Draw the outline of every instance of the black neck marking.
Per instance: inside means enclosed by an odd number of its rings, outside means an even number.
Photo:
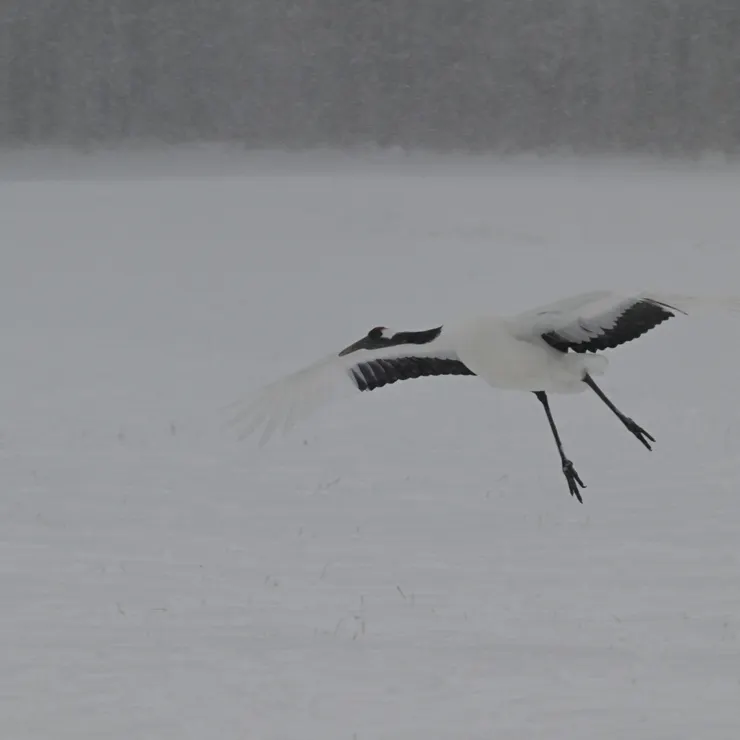
[[[442,330],[442,326],[431,329],[420,331],[412,331],[398,332],[390,337],[386,341],[386,346],[405,344],[411,344],[420,345],[429,343],[435,340],[440,334]]]
[[[425,345],[435,340],[441,334],[442,326],[427,330],[399,332],[389,336],[384,335],[387,330],[381,327],[376,327],[369,331],[367,335],[340,352],[340,357],[362,350],[372,351],[400,345]]]

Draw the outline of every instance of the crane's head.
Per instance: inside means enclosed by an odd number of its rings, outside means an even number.
[[[359,350],[369,350],[378,349],[393,344],[392,339],[394,335],[387,327],[381,326],[376,326],[369,331],[366,336],[341,351],[338,355],[343,356]]]
[[[377,341],[381,342],[389,339],[394,336],[394,332],[390,331],[387,327],[381,326],[376,326],[368,332],[365,338],[373,341]]]
[[[392,346],[404,344],[425,344],[432,341],[438,337],[443,327],[417,332],[394,332],[383,326],[377,326],[372,329],[361,339],[347,347],[339,353],[339,357],[361,350],[376,350]]]

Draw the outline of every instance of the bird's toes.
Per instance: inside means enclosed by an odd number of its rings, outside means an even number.
[[[643,428],[642,431],[645,437],[651,441],[654,442],[656,441],[654,437],[645,430]]]
[[[624,421],[625,425],[630,432],[634,434],[637,438],[648,450],[652,450],[650,442],[654,442],[656,441],[654,437],[630,418],[625,417]]]
[[[584,503],[578,488],[586,488],[586,486],[581,479],[574,467],[572,462],[568,460],[563,460],[562,469],[567,481],[569,489],[571,495],[577,498],[580,503]]]
[[[582,505],[583,499],[579,490],[578,485],[576,485],[574,481],[569,481],[569,488],[571,496],[576,498]]]
[[[575,469],[573,463],[569,460],[564,460],[562,466],[563,473],[570,481],[571,479],[578,483],[581,487],[585,488],[586,487],[581,480],[579,475]]]

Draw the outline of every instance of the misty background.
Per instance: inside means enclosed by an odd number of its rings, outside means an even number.
[[[500,151],[540,151],[693,153],[710,150],[734,153],[740,141],[740,3],[733,0],[102,0],[5,0],[0,11],[0,145],[59,144],[89,148],[133,141],[176,142],[238,142],[249,148],[369,145]]]

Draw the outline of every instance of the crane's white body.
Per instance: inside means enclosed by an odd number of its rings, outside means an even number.
[[[526,339],[516,335],[516,322],[505,318],[489,317],[481,317],[446,328],[443,336],[456,347],[456,356],[479,377],[494,388],[510,390],[531,391],[541,390],[558,393],[576,393],[587,389],[581,381],[584,371],[594,375],[602,375],[608,364],[607,358],[601,355],[566,354],[556,350],[537,338]]]
[[[481,379],[494,388],[533,392],[576,393],[585,390],[584,374],[602,375],[609,363],[604,355],[562,351],[549,346],[542,334],[555,333],[575,346],[609,334],[628,310],[639,304],[649,303],[669,308],[680,313],[687,313],[695,308],[710,307],[740,311],[740,298],[702,298],[691,296],[647,292],[625,296],[608,291],[594,291],[569,298],[509,317],[486,316],[445,326],[434,340],[418,345],[402,344],[374,349],[345,350],[349,354],[332,354],[263,388],[252,399],[236,402],[234,422],[242,427],[242,437],[264,426],[261,443],[265,443],[278,427],[286,432],[293,426],[338,397],[352,395],[361,390],[353,380],[353,368],[375,364],[376,368],[400,358],[430,358],[436,361],[459,361]]]

